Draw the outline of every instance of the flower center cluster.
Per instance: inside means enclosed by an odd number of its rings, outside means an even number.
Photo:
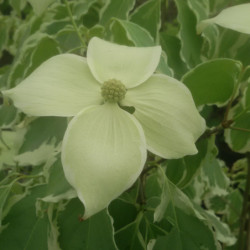
[[[110,79],[110,80],[104,82],[101,88],[101,94],[105,101],[110,102],[118,102],[124,99],[126,93],[126,89],[123,83],[118,80],[114,79]]]

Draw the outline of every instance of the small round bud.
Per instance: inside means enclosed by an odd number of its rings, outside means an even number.
[[[101,88],[101,94],[105,101],[110,102],[118,102],[124,99],[126,93],[126,89],[123,83],[118,80],[114,79],[110,79],[110,80],[104,82]]]

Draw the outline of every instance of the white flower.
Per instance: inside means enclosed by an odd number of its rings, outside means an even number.
[[[194,104],[190,91],[180,82],[168,76],[160,74],[153,74],[159,62],[161,51],[160,46],[139,48],[123,46],[110,43],[95,37],[90,41],[87,52],[87,59],[73,54],[64,54],[53,57],[45,62],[15,88],[3,92],[5,96],[12,98],[16,107],[20,108],[23,112],[35,116],[57,116],[74,117],[69,124],[63,140],[62,153],[62,163],[67,180],[76,190],[85,207],[85,219],[106,207],[109,203],[132,185],[141,173],[146,160],[147,150],[164,158],[179,158],[185,155],[197,153],[195,142],[205,129],[204,119],[200,116]],[[131,114],[122,109],[123,106],[131,106],[135,107],[135,112]]]

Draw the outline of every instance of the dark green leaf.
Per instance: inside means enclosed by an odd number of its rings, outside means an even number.
[[[160,15],[161,7],[161,1],[159,0],[150,0],[141,5],[135,10],[131,16],[130,21],[135,23],[139,25],[149,31],[152,37],[156,40],[157,40],[160,27],[161,23],[161,13]]]
[[[210,228],[201,221],[195,217],[190,215],[185,214],[182,210],[176,208],[175,210],[176,214],[176,218],[179,224],[175,226],[167,236],[163,236],[157,239],[153,249],[156,250],[165,250],[167,246],[167,248],[177,250],[199,250],[203,249],[210,250],[214,250],[219,249],[215,242],[213,234]]]
[[[178,37],[168,35],[167,32],[162,32],[160,35],[160,40],[162,48],[166,53],[168,57],[168,63],[170,67],[174,70],[174,76],[179,79],[180,79],[183,74],[187,71],[187,67],[186,65],[181,58],[180,55],[181,44],[180,39],[176,38]]]
[[[7,216],[4,220],[3,223],[7,225],[7,226],[0,235],[1,248],[5,249],[18,250],[22,249],[29,250],[33,250],[35,249],[40,250],[44,250],[48,249],[47,245],[48,225],[48,220],[45,210],[42,217],[38,217],[36,214],[36,210],[35,203],[37,199],[43,195],[46,189],[46,185],[40,185],[31,189],[31,193],[14,205]]]
[[[59,215],[58,222],[60,235],[59,240],[60,245],[63,250],[95,250],[99,249],[106,250],[110,250],[117,249],[114,242],[113,235],[113,227],[111,221],[111,219],[106,210],[104,210],[101,212],[84,221],[80,220],[84,210],[82,203],[77,199],[72,199],[69,203],[64,211]]]
[[[105,5],[101,11],[100,16],[100,24],[104,25],[112,18],[117,18],[126,20],[128,18],[128,14],[130,10],[132,10],[133,7],[135,3],[135,0],[118,0],[120,1],[114,0],[107,0],[105,4]]]
[[[188,5],[187,1],[181,0],[175,0],[178,10],[178,20],[180,24],[180,32],[179,34],[181,38],[181,54],[183,58],[183,59],[187,64],[188,66],[192,68],[193,67],[201,62],[201,56],[200,58],[202,43],[202,39],[196,32],[196,24],[197,24],[195,15]]]
[[[236,121],[231,126],[237,128],[237,130],[233,129],[229,129],[225,130],[225,139],[228,144],[231,148],[234,151],[242,153],[249,152],[250,150],[250,134],[249,130],[250,118],[250,114],[249,110],[246,110],[241,103],[237,104],[234,108],[230,110],[229,115],[229,119],[232,119]],[[237,118],[236,120],[234,119]]]

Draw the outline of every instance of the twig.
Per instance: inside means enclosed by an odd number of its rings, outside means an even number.
[[[67,10],[73,26],[82,44],[84,48],[86,48],[86,44],[82,37],[78,28],[74,19],[69,5],[68,0],[64,0],[64,1],[66,5]]]
[[[243,128],[235,127],[230,126],[229,128],[235,130],[246,132],[250,132],[250,129]]]

